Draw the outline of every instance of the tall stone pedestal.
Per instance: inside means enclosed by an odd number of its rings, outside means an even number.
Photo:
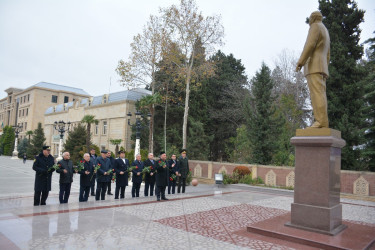
[[[341,137],[341,132],[336,130],[325,128],[316,129],[312,128],[306,129],[297,129],[296,136],[291,139],[291,143],[295,146],[295,178],[294,201],[291,206],[291,221],[285,224],[288,226],[331,235],[335,235],[347,227],[342,224],[342,206],[340,203],[340,180],[341,158],[341,148],[345,146],[345,142]]]

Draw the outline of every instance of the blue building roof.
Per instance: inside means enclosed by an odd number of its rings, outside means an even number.
[[[80,88],[76,88],[62,85],[60,85],[52,83],[42,82],[40,82],[30,87],[38,87],[50,89],[57,90],[65,91],[70,92],[76,93],[82,95],[89,95],[87,92]]]

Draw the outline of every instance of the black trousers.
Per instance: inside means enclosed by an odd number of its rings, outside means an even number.
[[[107,188],[107,182],[97,182],[96,195],[96,200],[100,200],[98,199],[101,198],[101,200],[105,200],[105,196]]]
[[[133,199],[135,197],[139,197],[139,194],[141,183],[134,183],[133,181],[132,191],[132,195]]]
[[[165,195],[166,186],[156,186],[156,188],[155,192],[158,199],[163,198],[161,199],[166,198]]]
[[[45,205],[46,205],[46,200],[48,197],[49,191],[35,191],[34,194],[34,206]]]
[[[68,201],[70,194],[71,187],[71,183],[60,183],[60,189],[59,198],[60,204],[64,203],[68,203]]]
[[[91,186],[90,187],[91,191],[91,195],[94,195],[95,193],[95,188],[96,174],[94,174],[91,180]]]
[[[112,193],[111,192],[111,182],[112,181],[108,182],[107,183],[108,194]]]
[[[168,180],[168,194],[171,194],[171,190],[173,195],[174,193],[175,195],[175,192],[176,180],[172,181]]]
[[[79,201],[82,202],[87,201],[88,199],[88,198],[90,191],[90,186],[82,186],[81,184],[80,188]]]
[[[121,190],[120,198],[125,198],[125,190],[126,186],[120,186],[116,185],[115,192],[115,199],[118,199],[119,198],[119,194]]]
[[[181,184],[182,186],[182,193],[185,193],[186,180],[187,179],[182,177],[182,176],[179,177],[178,186],[178,191],[176,192],[180,193],[181,189]]]
[[[153,196],[155,183],[153,182],[145,182],[144,196],[148,196],[149,190],[150,188],[150,196]]]

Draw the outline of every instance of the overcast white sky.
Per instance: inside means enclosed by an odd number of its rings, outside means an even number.
[[[82,88],[93,96],[125,89],[119,85],[115,69],[119,59],[127,59],[130,52],[130,44],[134,35],[141,32],[150,14],[158,15],[159,7],[166,7],[172,4],[179,4],[177,0],[55,0],[0,0],[0,99],[6,96],[5,89],[9,87],[25,88],[42,81]],[[263,61],[273,69],[274,61],[284,48],[293,51],[298,55],[303,47],[308,30],[305,20],[318,6],[317,0],[205,0],[197,0],[197,4],[204,15],[221,14],[225,32],[225,45],[219,48],[227,54],[231,53],[245,65],[247,74],[251,78],[260,67]],[[362,25],[361,42],[375,35],[375,0],[357,0],[358,6],[366,11],[365,21]],[[110,77],[113,81],[110,88]]]

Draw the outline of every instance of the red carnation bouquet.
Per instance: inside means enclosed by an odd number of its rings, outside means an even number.
[[[75,171],[79,172],[83,170],[84,170],[84,161],[80,160],[82,161],[77,162],[77,166],[75,167],[74,168]]]
[[[175,181],[176,179],[176,175],[174,174],[172,174],[169,178],[170,181]]]
[[[99,168],[100,170],[101,164],[99,163],[95,166],[94,171],[95,174]],[[90,183],[92,179],[94,175],[92,175],[90,179]]]

